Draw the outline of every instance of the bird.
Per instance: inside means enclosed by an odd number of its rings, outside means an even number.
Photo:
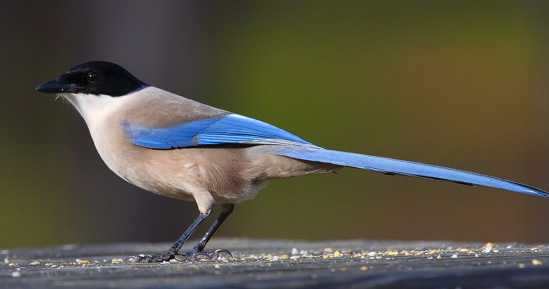
[[[345,167],[368,170],[388,175],[400,175],[447,181],[463,184],[484,186],[538,196],[548,197],[549,193],[533,187],[502,179],[455,169],[409,161],[327,149],[315,145],[271,124],[204,104],[145,83],[117,64],[105,61],[90,61],[71,68],[55,79],[45,82],[36,88],[38,92],[55,94],[65,99],[75,107],[86,123],[98,153],[110,170],[129,183],[156,194],[177,199],[196,202],[199,214],[173,245],[164,253],[129,257],[128,261],[141,263],[160,262],[181,258],[195,258],[205,254],[210,257],[223,253],[231,254],[228,250],[218,250],[210,254],[204,252],[204,248],[214,233],[233,211],[236,204],[253,198],[269,181],[316,173],[334,172]],[[215,205],[219,205],[222,210],[191,251],[183,253],[178,252],[199,225],[210,215]]]

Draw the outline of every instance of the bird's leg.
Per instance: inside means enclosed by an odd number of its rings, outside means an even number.
[[[220,206],[222,210],[221,212],[214,222],[203,236],[201,239],[192,250],[192,252],[202,252],[208,242],[216,231],[225,220],[234,210],[234,204],[222,204]]]
[[[222,211],[200,240],[191,251],[185,254],[176,256],[176,259],[180,260],[185,260],[189,259],[193,260],[200,259],[206,259],[213,260],[217,259],[220,254],[225,254],[231,257],[233,256],[228,250],[224,249],[219,249],[210,254],[208,253],[204,253],[203,250],[208,242],[219,227],[234,210],[234,204],[221,204],[220,206]]]
[[[178,239],[166,253],[162,254],[149,255],[141,256],[132,256],[128,257],[125,261],[131,263],[144,263],[161,262],[168,261],[175,258],[175,256],[190,236],[196,229],[200,223],[210,215],[212,209],[210,209],[205,213],[200,213],[196,219],[193,222]]]

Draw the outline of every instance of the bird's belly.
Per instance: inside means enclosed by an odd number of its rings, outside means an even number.
[[[158,150],[140,147],[130,143],[120,144],[126,139],[119,139],[119,141],[105,142],[95,142],[97,150],[105,163],[111,170],[126,181],[143,189],[163,196],[190,201],[194,200],[194,195],[198,193],[209,192],[218,203],[237,203],[254,197],[259,189],[263,187],[265,182],[246,179],[241,174],[246,162],[238,150],[209,148],[188,148],[164,150]]]

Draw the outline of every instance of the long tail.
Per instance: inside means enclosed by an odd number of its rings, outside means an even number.
[[[478,185],[528,194],[540,196],[549,197],[549,193],[536,188],[497,178],[455,169],[413,162],[360,154],[330,150],[311,146],[282,146],[272,151],[273,154],[279,155],[302,160],[326,163],[361,169],[370,170],[385,174],[411,176],[442,180],[471,185]]]

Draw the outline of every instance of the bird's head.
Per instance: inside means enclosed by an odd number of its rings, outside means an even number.
[[[150,86],[138,79],[122,67],[113,63],[102,61],[91,61],[74,67],[55,79],[46,82],[40,85],[35,90],[46,93],[54,93],[68,100],[80,113],[84,118],[88,124],[96,120],[100,120],[109,111],[125,105],[126,100],[131,100],[122,96],[134,95],[134,93]]]
[[[122,96],[149,86],[138,79],[119,65],[113,63],[102,61],[91,61],[74,67],[55,79],[46,82],[38,86],[36,90],[40,92],[49,93],[66,94],[68,93],[77,94],[108,95],[113,97]]]

